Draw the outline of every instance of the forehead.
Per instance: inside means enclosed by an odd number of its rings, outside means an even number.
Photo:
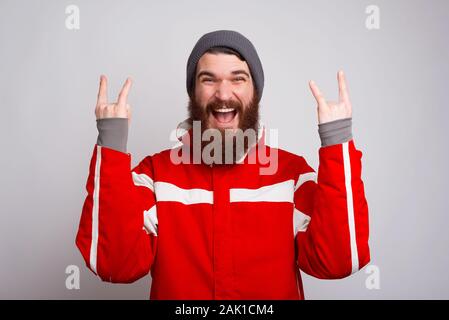
[[[249,68],[246,62],[241,60],[236,56],[232,54],[227,54],[219,53],[217,54],[205,53],[198,62],[197,67],[197,74],[202,71],[209,71],[214,73],[218,75],[224,75],[229,74],[233,71],[240,70],[245,70],[249,73]]]

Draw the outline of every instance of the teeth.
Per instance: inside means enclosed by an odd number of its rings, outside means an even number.
[[[224,108],[215,110],[216,112],[220,112],[224,113],[233,111],[236,109],[232,108]]]

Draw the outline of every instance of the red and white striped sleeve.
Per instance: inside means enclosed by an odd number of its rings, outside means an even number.
[[[76,239],[76,243],[88,267],[104,281],[120,283],[127,283],[135,281],[149,273],[157,247],[157,217],[153,184],[153,179],[151,157],[147,157],[131,170],[131,154],[122,152],[96,144],[91,159],[88,179],[86,184],[87,194],[82,211],[79,227]]]
[[[364,267],[370,260],[370,253],[368,241],[369,231],[368,207],[364,191],[364,186],[361,176],[361,164],[362,152],[355,148],[353,139],[343,143],[322,147],[319,151],[319,163],[318,176],[305,160],[295,185],[294,202],[295,207],[294,212],[295,237],[297,252],[297,262],[300,269],[311,276],[323,279],[336,279],[348,276]]]

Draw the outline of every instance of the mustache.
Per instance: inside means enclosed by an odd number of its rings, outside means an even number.
[[[214,101],[209,102],[206,106],[205,110],[209,116],[212,112],[221,109],[230,108],[234,109],[240,114],[242,114],[243,110],[243,105],[238,101],[233,100],[221,101],[217,99],[212,100]]]

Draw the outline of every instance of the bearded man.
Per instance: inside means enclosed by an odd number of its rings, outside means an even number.
[[[327,101],[314,82],[310,81],[310,88],[317,102],[319,134],[321,139],[318,174],[303,157],[266,144],[266,130],[259,120],[259,107],[264,85],[263,68],[255,48],[247,38],[235,31],[220,30],[204,34],[194,46],[187,63],[188,119],[179,126],[180,145],[144,158],[137,166],[131,169],[131,157],[126,148],[131,109],[127,101],[132,79],[127,79],[115,104],[107,101],[107,77],[101,76],[97,105],[95,110],[99,134],[93,150],[86,187],[87,191],[76,241],[89,269],[105,281],[116,283],[131,283],[151,272],[152,279],[150,299],[305,299],[300,271],[321,279],[337,279],[346,277],[358,271],[370,261],[368,210],[361,173],[362,152],[356,149],[352,135],[352,108],[343,71],[338,72],[339,102]]]

